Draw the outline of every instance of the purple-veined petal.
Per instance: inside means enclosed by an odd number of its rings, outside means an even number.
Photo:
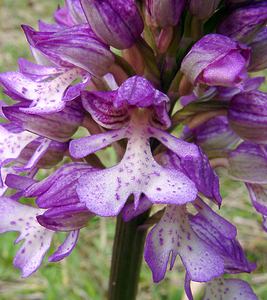
[[[189,275],[192,280],[201,282],[210,280],[224,273],[223,259],[217,253],[198,237],[192,229],[189,222],[185,206],[168,206],[161,220],[149,233],[146,240],[145,251],[145,259],[152,271],[154,281],[158,282],[164,278],[170,256],[171,256],[171,267],[173,266],[176,256],[180,255],[183,263]]]
[[[95,170],[87,164],[83,163],[70,163],[66,164],[45,179],[30,186],[24,190],[24,196],[29,197],[37,197],[36,203],[37,203],[39,207],[45,208],[49,208],[58,206],[74,204],[80,201],[79,200],[76,192],[77,182],[80,177],[88,172]]]
[[[25,102],[15,105],[3,107],[3,112],[6,118],[12,122],[25,130],[30,131],[39,135],[56,141],[63,142],[68,141],[82,123],[84,116],[84,112],[79,102],[75,101],[66,104],[65,108],[59,112],[42,115],[33,115],[26,113],[24,113],[21,109],[29,106]]]
[[[36,217],[42,210],[25,205],[19,203],[10,199],[2,197],[0,203],[0,215],[1,213],[0,232],[3,233],[9,231],[19,231],[20,235],[16,242],[23,240],[25,240],[17,254],[14,260],[14,265],[20,269],[21,269],[23,277],[27,277],[37,270],[41,263],[45,254],[49,248],[54,232],[43,227],[37,222]]]
[[[198,211],[198,213],[202,216],[217,230],[223,235],[229,238],[229,239],[233,239],[236,237],[237,233],[236,227],[226,220],[213,211],[202,199],[198,198],[197,199],[193,204]]]
[[[247,282],[237,279],[227,279],[219,278],[214,280],[207,284],[206,288],[206,292],[204,297],[203,300],[235,300],[233,299],[240,300],[258,300],[257,296],[255,294],[252,289]]]
[[[162,130],[149,127],[149,133],[154,137],[160,141],[168,148],[173,152],[167,152],[167,157],[165,157],[166,162],[168,166],[184,172],[195,184],[199,191],[209,198],[213,200],[220,205],[222,200],[220,195],[219,186],[219,180],[217,176],[212,169],[209,163],[208,159],[202,152],[199,147],[194,144],[188,143],[171,135],[166,132]]]
[[[207,218],[202,214],[200,213],[194,216],[190,216],[190,221],[191,227],[198,237],[217,253],[224,261],[224,268],[226,272],[231,273],[250,272],[255,269],[255,265],[248,262],[244,253],[239,243],[234,236],[236,233],[235,227],[232,231],[229,231],[229,225],[226,220],[218,216],[216,217],[212,216],[212,218]],[[222,226],[223,221],[227,227],[225,231]],[[222,224],[215,224],[217,220]]]
[[[86,137],[76,140],[71,141],[69,150],[71,155],[76,158],[81,158],[95,152],[108,146],[112,143],[120,140],[126,137],[126,132],[127,128],[121,128],[123,129],[114,130],[99,134]]]
[[[49,257],[49,261],[52,262],[56,262],[61,260],[70,255],[73,250],[75,247],[78,240],[79,234],[79,230],[74,230],[76,231],[71,231],[68,235],[65,240],[53,254]]]
[[[115,129],[120,128],[128,123],[130,118],[129,113],[127,107],[123,107],[119,109],[114,107],[114,101],[117,94],[117,91],[103,92],[98,91],[88,92],[87,91],[82,93],[82,102],[85,110],[89,112],[94,120],[100,125],[106,128]]]
[[[38,32],[29,26],[24,25],[22,26],[28,41],[31,46],[39,51],[52,62],[59,66],[70,68],[77,68],[81,71],[86,71],[95,76],[102,76],[107,73],[110,67],[114,62],[114,57],[108,46],[100,41],[92,31],[88,24],[80,24],[82,25],[77,25],[54,32]]]
[[[56,231],[71,231],[79,229],[86,226],[90,218],[94,216],[93,214],[89,212],[85,205],[81,203],[74,203],[76,204],[64,205],[50,208],[43,213],[42,215],[38,215],[37,218],[38,222],[44,227],[51,230]]]

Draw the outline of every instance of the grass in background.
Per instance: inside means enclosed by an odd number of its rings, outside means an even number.
[[[19,271],[13,268],[12,262],[19,245],[14,246],[15,233],[8,233],[0,236],[0,300],[55,300],[59,299],[70,300],[105,300],[108,284],[108,279],[112,248],[112,243],[116,220],[95,218],[90,222],[88,227],[82,230],[78,244],[71,256],[59,263],[47,263],[47,258],[39,271],[28,279],[21,279]],[[220,212],[237,225],[240,239],[252,261],[257,261],[259,267],[253,276],[241,276],[252,284],[255,290],[262,300],[267,299],[267,250],[267,234],[261,230],[261,221],[258,215],[252,209],[244,188],[242,184],[224,179],[222,186],[222,193],[224,197],[224,204]],[[11,70],[16,70],[18,57],[30,58],[30,52],[19,24],[27,24],[36,27],[38,19],[50,22],[53,10],[64,1],[16,0],[0,0],[0,72]],[[183,268],[177,259],[176,268],[167,274],[166,279],[158,285],[152,283],[151,274],[144,262],[140,280],[139,300],[176,300],[181,299],[183,292]],[[63,240],[64,235],[58,233],[54,241],[55,247]],[[1,100],[7,98],[0,93]]]

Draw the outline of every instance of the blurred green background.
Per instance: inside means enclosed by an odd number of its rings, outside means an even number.
[[[0,300],[56,300],[60,299],[69,300],[102,300],[106,298],[113,237],[115,226],[115,220],[94,218],[90,223],[88,227],[82,230],[78,245],[70,257],[59,263],[49,263],[45,260],[40,270],[28,279],[21,279],[19,272],[12,265],[13,258],[19,246],[12,244],[17,234],[9,233],[1,236],[0,241]],[[244,275],[240,277],[248,280],[262,300],[267,299],[267,234],[261,230],[261,219],[252,209],[245,190],[241,184],[222,178],[222,192],[224,199],[221,213],[236,224],[241,242],[244,247],[249,258],[259,264],[256,272],[251,276]],[[59,4],[63,5],[63,1],[17,0],[0,0],[0,71],[16,70],[16,62],[19,57],[30,58],[30,53],[25,39],[19,24],[28,24],[36,27],[38,19],[51,22],[53,12]],[[142,267],[138,299],[143,300],[175,300],[186,299],[183,295],[183,268],[177,259],[176,266],[173,271],[168,273],[165,280],[161,283],[156,285],[152,283],[151,274],[145,262]],[[63,237],[59,234],[54,241],[56,247]],[[196,285],[197,294],[201,297],[202,291],[201,286]],[[1,99],[6,98],[0,92]]]

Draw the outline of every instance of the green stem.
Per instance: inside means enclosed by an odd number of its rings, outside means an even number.
[[[140,229],[138,228],[148,219],[149,212],[147,212],[127,223],[123,221],[121,215],[117,219],[116,230],[114,242],[109,286],[108,300],[135,300],[137,294],[139,277],[143,256],[143,252],[146,230]]]

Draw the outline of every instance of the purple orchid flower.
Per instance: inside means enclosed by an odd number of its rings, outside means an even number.
[[[201,169],[210,168],[209,164],[202,159],[202,154],[197,146],[180,140],[160,129],[171,125],[167,115],[166,106],[168,102],[168,97],[154,88],[148,81],[141,77],[135,76],[124,82],[118,90],[110,92],[91,92],[83,93],[83,103],[86,110],[90,112],[95,121],[107,128],[114,129],[104,133],[72,141],[70,145],[70,154],[76,158],[84,157],[124,138],[128,139],[127,149],[120,163],[114,167],[93,172],[81,178],[77,189],[81,202],[86,203],[89,210],[102,216],[116,216],[124,206],[129,196],[133,194],[135,199],[135,205],[137,208],[142,193],[153,203],[175,204],[180,205],[195,200],[197,191],[193,182],[185,174],[178,170],[164,168],[156,162],[152,155],[149,140],[152,136],[177,154],[188,168],[196,166]]]
[[[248,47],[237,42],[223,35],[215,34],[208,34],[198,41],[184,58],[181,67],[182,71],[193,84],[201,83],[210,86],[223,86],[227,87],[238,86],[247,76],[246,68],[248,64],[250,56],[250,51]]]
[[[69,255],[75,247],[78,237],[80,229],[87,225],[89,219],[94,216],[79,200],[75,189],[78,178],[83,174],[92,170],[87,164],[79,163],[74,163],[65,165],[43,181],[37,182],[27,177],[20,177],[16,175],[8,175],[6,182],[8,186],[23,191],[22,194],[27,197],[37,197],[37,208],[22,204],[9,198],[1,198],[1,208],[0,213],[1,217],[0,232],[15,231],[19,231],[22,235],[15,241],[17,243],[24,239],[24,243],[17,254],[14,260],[14,265],[21,269],[23,278],[29,276],[39,268],[45,254],[49,249],[53,235],[59,231],[67,232],[68,234],[62,245],[49,257],[49,261],[54,262],[58,261]]]

